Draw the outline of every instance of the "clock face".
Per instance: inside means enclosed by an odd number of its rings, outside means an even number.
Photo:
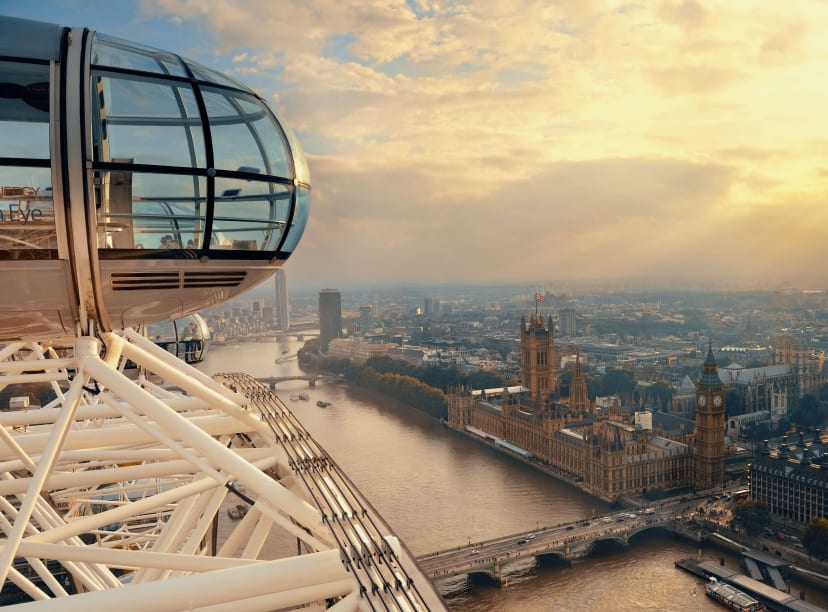
[[[722,397],[719,395],[715,395],[713,398],[713,405],[716,407],[721,407],[722,403]]]
[[[701,394],[698,398],[698,405],[702,407],[704,407],[706,404],[706,396],[702,395]]]

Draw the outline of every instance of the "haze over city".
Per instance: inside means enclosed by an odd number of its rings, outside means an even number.
[[[825,273],[817,267],[827,232],[824,110],[828,91],[821,76],[828,57],[828,5],[805,1],[713,4],[693,1],[644,3],[575,1],[552,6],[526,2],[416,2],[378,3],[318,1],[273,2],[206,2],[161,0],[106,5],[66,1],[36,2],[4,1],[3,14],[89,28],[172,51],[231,74],[258,91],[297,134],[308,156],[313,187],[312,215],[301,245],[285,267],[295,288],[350,284],[540,282],[550,279],[664,279],[697,287],[712,283],[736,288],[825,287]]]

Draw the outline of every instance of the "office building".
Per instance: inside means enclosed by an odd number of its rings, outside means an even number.
[[[358,327],[359,331],[363,336],[371,334],[375,328],[374,319],[374,308],[372,304],[360,306],[359,312]]]
[[[441,313],[441,304],[439,299],[430,297],[425,297],[423,304],[423,309],[422,313],[424,317],[433,319],[439,317]]]
[[[327,351],[329,341],[340,337],[342,328],[341,299],[341,293],[336,289],[322,289],[319,294],[320,347],[323,351]]]
[[[560,310],[559,315],[559,327],[560,335],[564,337],[571,337],[577,335],[576,326],[577,321],[576,318],[576,312],[574,308],[567,307]]]
[[[277,330],[282,331],[288,330],[290,326],[289,315],[289,305],[286,274],[282,268],[275,273],[275,306],[276,326]]]
[[[803,433],[785,436],[777,449],[769,448],[767,442],[758,450],[756,458],[750,465],[750,495],[753,500],[764,502],[774,517],[801,525],[808,523],[814,517],[825,517],[828,513],[828,439],[819,430],[815,433]]]

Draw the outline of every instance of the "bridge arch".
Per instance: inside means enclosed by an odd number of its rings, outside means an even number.
[[[477,569],[473,571],[469,571],[467,575],[470,582],[477,583],[481,583],[498,586],[501,586],[501,580],[499,575],[492,566],[489,567]]]
[[[294,376],[272,377],[265,379],[259,379],[260,381],[268,383],[271,388],[273,388],[280,383],[299,380],[306,381],[312,386],[317,378],[316,376],[302,375],[292,375]]]
[[[666,525],[662,523],[657,523],[659,524],[646,525],[634,528],[629,532],[628,536],[628,540],[632,538],[652,531],[657,530],[668,533],[673,533],[673,531]]]
[[[539,565],[550,566],[568,566],[572,562],[568,559],[564,550],[552,550],[552,551],[536,553],[535,556]]]
[[[627,549],[628,539],[623,533],[613,533],[598,537],[588,543],[585,548],[585,557],[597,552],[608,552]]]

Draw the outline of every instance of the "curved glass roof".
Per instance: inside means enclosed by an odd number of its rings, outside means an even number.
[[[120,251],[143,249],[145,258],[163,250],[166,258],[180,251],[199,251],[212,257],[257,257],[287,256],[295,247],[307,221],[309,175],[303,154],[291,132],[283,127],[259,96],[232,78],[172,54],[98,34],[92,43],[90,72],[93,167],[99,172],[94,181],[104,187],[98,191],[99,255],[104,258],[124,256]],[[115,183],[123,185],[128,181],[130,203],[122,190],[107,188]]]

